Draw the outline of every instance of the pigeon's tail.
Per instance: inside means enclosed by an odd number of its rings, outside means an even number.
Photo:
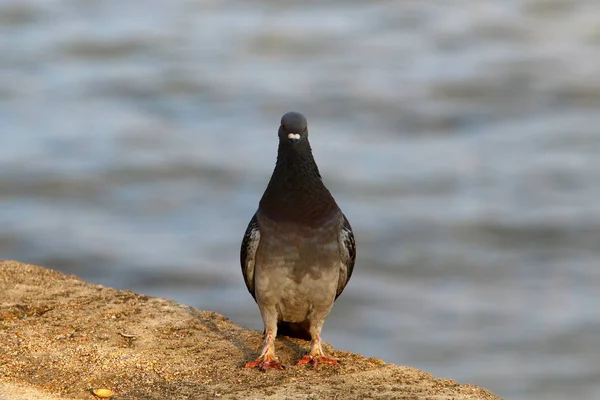
[[[278,322],[278,328],[277,335],[280,336],[280,335],[302,339],[307,340],[311,340],[311,336],[309,332],[309,325],[308,320],[300,323],[293,323],[282,321]]]

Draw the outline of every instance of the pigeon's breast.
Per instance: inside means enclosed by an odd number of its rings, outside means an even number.
[[[261,238],[257,254],[257,264],[261,264],[266,269],[272,269],[276,268],[285,269],[294,275],[294,279],[300,282],[305,275],[312,275],[312,279],[319,279],[322,270],[331,268],[340,261],[339,234],[341,228],[339,218],[333,218],[318,227],[312,227],[294,223],[274,222],[259,216],[258,221]]]
[[[266,219],[258,219],[262,237],[256,254],[255,275],[255,288],[257,297],[262,301],[273,303],[278,308],[283,319],[290,322],[301,322],[313,308],[330,308],[335,297],[341,262],[338,236],[339,228],[336,220],[316,228],[300,226],[293,224],[273,223]]]

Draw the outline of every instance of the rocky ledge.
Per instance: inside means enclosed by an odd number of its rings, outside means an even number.
[[[43,400],[94,399],[91,389],[103,388],[112,390],[114,400],[138,399],[348,399],[500,399],[487,390],[473,385],[460,385],[451,379],[441,379],[411,367],[388,364],[383,361],[325,347],[327,352],[341,361],[339,366],[300,367],[290,366],[286,370],[261,372],[255,369],[242,368],[244,363],[256,357],[262,341],[262,333],[238,326],[215,312],[203,311],[168,300],[87,283],[76,277],[48,269],[12,261],[0,261],[0,400]],[[306,351],[308,343],[300,340],[283,337],[277,339],[278,355],[283,363],[290,365]]]

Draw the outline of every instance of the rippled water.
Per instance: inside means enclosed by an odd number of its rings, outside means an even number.
[[[238,263],[239,241],[274,167],[277,121],[289,109],[308,115],[312,145],[324,179],[353,224],[359,244],[356,273],[325,325],[323,336],[335,346],[483,386],[508,399],[600,399],[600,143],[600,7],[596,0],[373,2],[260,2],[139,0],[130,2],[1,0],[0,6],[0,256],[50,266],[95,282],[169,298],[222,313],[244,326],[261,329],[261,317],[245,288]]]

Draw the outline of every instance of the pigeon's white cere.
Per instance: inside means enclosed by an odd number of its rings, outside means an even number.
[[[300,134],[294,133],[289,133],[287,137],[289,138],[287,139],[292,139],[299,140],[301,136]]]

